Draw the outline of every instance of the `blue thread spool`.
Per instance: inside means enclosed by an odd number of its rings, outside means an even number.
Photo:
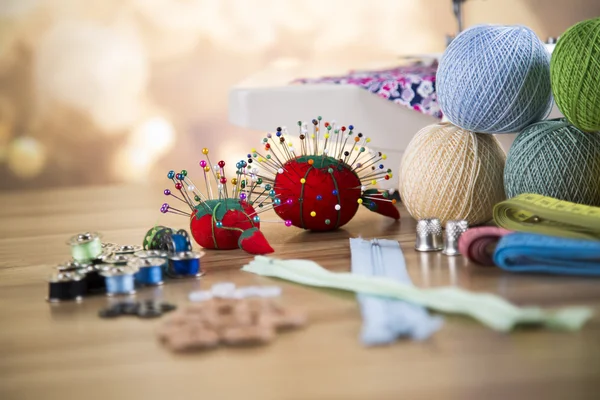
[[[188,234],[186,230],[181,229],[175,233],[165,236],[166,246],[167,251],[172,254],[177,253],[184,252],[192,250],[191,242]]]
[[[162,277],[163,277],[162,271],[167,262],[164,258],[145,258],[141,259],[140,258],[132,260],[128,264],[128,266],[138,271],[134,275],[135,282],[141,285],[152,286],[162,285],[163,283]]]
[[[168,254],[166,251],[158,250],[142,250],[134,253],[135,257],[143,259],[148,258],[162,258],[166,260],[168,260]],[[167,274],[168,276],[168,262],[166,262],[163,266],[163,274]]]
[[[135,293],[134,280],[134,271],[126,267],[116,267],[103,272],[101,274],[105,277],[106,285],[106,291],[108,296],[121,295],[130,295]]]
[[[204,253],[191,251],[177,253],[169,257],[169,275],[175,278],[192,277],[200,277],[201,275],[200,259]]]

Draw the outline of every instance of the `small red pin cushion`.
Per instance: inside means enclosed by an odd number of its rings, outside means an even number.
[[[186,170],[180,172],[170,171],[166,176],[173,182],[177,195],[169,189],[165,189],[163,194],[174,198],[185,205],[189,211],[176,208],[164,203],[161,208],[162,213],[172,213],[189,217],[191,234],[195,241],[204,248],[209,249],[227,250],[240,248],[251,254],[266,254],[274,251],[260,230],[260,217],[250,201],[253,191],[249,189],[248,181],[245,171],[247,164],[244,160],[237,163],[236,177],[231,179],[229,188],[224,168],[226,163],[221,161],[211,167],[208,149],[204,148],[202,152],[207,159],[199,162],[204,175],[205,190],[204,194],[191,180]],[[274,194],[259,202],[259,206],[263,208],[268,199],[273,200]],[[213,194],[211,179],[216,183],[216,195]]]
[[[395,199],[390,198],[393,191],[376,189],[377,183],[392,178],[392,171],[385,168],[382,162],[386,159],[386,155],[375,151],[369,151],[366,146],[371,141],[361,133],[354,134],[354,126],[339,126],[334,122],[321,124],[322,117],[312,120],[312,133],[309,134],[308,124],[298,121],[300,145],[299,149],[294,147],[286,128],[277,128],[275,135],[268,133],[261,143],[265,151],[254,149],[248,156],[247,163],[257,162],[262,168],[261,174],[272,183],[272,187],[279,202],[274,208],[276,213],[289,225],[315,231],[327,231],[341,227],[352,219],[361,205],[372,211],[394,219],[400,218]],[[255,174],[259,174],[258,168],[254,168]]]

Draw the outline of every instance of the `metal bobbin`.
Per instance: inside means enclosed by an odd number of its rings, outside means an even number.
[[[104,242],[103,241],[102,246],[103,251],[109,252],[113,252],[115,248],[117,248],[120,246],[116,244],[111,242]]]
[[[159,249],[160,245],[160,239],[164,233],[171,233],[173,229],[163,226],[156,226],[150,229],[146,234],[143,241],[143,246],[144,250],[154,250]]]
[[[138,251],[142,250],[142,246],[140,245],[120,245],[122,246],[118,246],[113,249],[113,253],[117,255],[128,254],[133,254]]]
[[[55,268],[58,273],[71,273],[80,271],[91,265],[90,263],[83,262],[79,262],[75,260],[71,260],[64,263],[57,265]]]
[[[135,258],[129,261],[128,266],[129,267],[136,271],[134,277],[136,283],[146,286],[155,286],[163,284],[162,275],[168,260],[164,258],[157,258]]]
[[[102,274],[103,272],[108,271],[113,267],[109,264],[94,264],[88,266],[80,271],[83,273],[87,282],[87,293],[104,293],[106,290],[106,282],[105,278]]]
[[[175,232],[166,234],[161,237],[161,250],[166,250],[169,254],[173,254],[192,250],[192,246],[189,235],[183,228]]]
[[[71,254],[74,260],[81,262],[86,262],[94,259],[102,253],[102,245],[100,239],[100,235],[94,232],[86,232],[72,236],[66,243],[71,247]]]
[[[147,236],[144,241],[144,249],[149,250],[156,250],[167,251],[165,237],[170,235],[175,232],[170,228],[161,226],[153,236],[151,240]]]
[[[141,250],[134,253],[134,256],[138,258],[164,258],[166,259],[168,255],[165,251],[157,250]]]
[[[64,301],[81,301],[87,289],[86,282],[83,275],[77,272],[62,272],[54,275],[50,278],[49,283],[48,294],[47,301],[53,303]]]
[[[103,252],[95,258],[91,260],[91,263],[94,264],[101,264],[106,262],[106,259],[114,254],[111,250],[103,250]]]
[[[168,273],[169,277],[178,278],[199,277],[203,274],[201,270],[200,259],[204,254],[203,252],[190,251],[174,253],[173,255],[169,255],[169,262]]]
[[[131,253],[127,254],[116,254],[116,253],[109,256],[104,259],[104,263],[113,265],[114,266],[124,266],[135,256]]]
[[[131,268],[119,266],[120,267],[111,268],[101,273],[101,275],[105,277],[106,285],[106,293],[108,296],[125,295],[131,295],[135,293],[134,276],[135,271]]]

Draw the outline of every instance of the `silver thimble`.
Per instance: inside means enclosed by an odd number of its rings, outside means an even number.
[[[440,220],[437,218],[428,218],[426,219],[422,219],[417,222],[416,233],[416,240],[415,249],[418,251],[428,252],[429,251],[438,251],[443,249],[443,240],[442,229]]]
[[[451,256],[459,255],[460,253],[458,249],[458,242],[460,237],[468,228],[468,222],[465,220],[451,220],[446,222],[446,232],[444,240],[444,248],[442,252],[444,255]]]

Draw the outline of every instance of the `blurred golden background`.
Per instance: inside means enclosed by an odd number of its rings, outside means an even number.
[[[227,91],[238,82],[274,62],[321,62],[331,70],[345,71],[371,64],[373,60],[393,60],[402,55],[444,51],[446,35],[457,31],[451,0],[48,0],[0,0],[0,190],[163,180],[168,169],[195,169],[202,146],[211,148],[212,161],[222,159],[235,164],[259,139],[258,133],[231,126],[227,119]],[[468,0],[463,7],[465,27],[480,23],[526,24],[543,39],[559,36],[566,28],[578,21],[600,15],[600,2],[593,0]]]

